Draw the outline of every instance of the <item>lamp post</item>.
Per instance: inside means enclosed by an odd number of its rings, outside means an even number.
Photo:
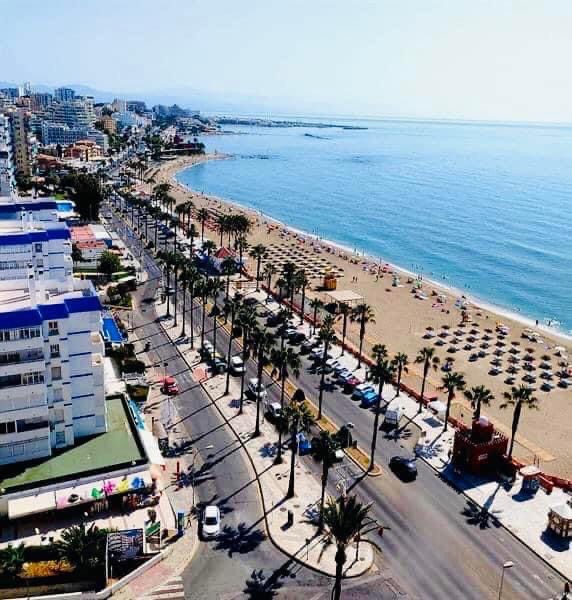
[[[502,592],[503,588],[505,571],[508,569],[512,568],[515,564],[511,561],[506,561],[502,566],[501,576],[499,590],[498,596],[498,600],[501,600],[502,596]]]

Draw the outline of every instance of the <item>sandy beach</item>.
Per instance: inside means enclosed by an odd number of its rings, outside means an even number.
[[[384,343],[391,354],[405,351],[411,364],[421,347],[434,346],[443,364],[448,357],[454,359],[453,370],[464,373],[468,387],[484,383],[494,394],[496,400],[482,411],[503,431],[510,432],[512,409],[501,410],[502,396],[511,386],[504,383],[514,356],[519,359],[517,365],[525,364],[522,358],[530,347],[533,358],[536,394],[540,401],[538,411],[523,411],[514,456],[526,462],[538,461],[546,473],[572,478],[572,445],[569,438],[572,420],[572,387],[565,389],[556,386],[558,378],[551,380],[556,387],[548,393],[539,389],[544,380],[538,376],[544,368],[556,372],[563,368],[560,364],[572,352],[572,341],[555,331],[540,327],[502,311],[479,305],[451,290],[426,280],[418,282],[415,275],[391,265],[354,254],[349,250],[294,230],[257,212],[218,198],[206,196],[190,190],[174,180],[175,173],[196,163],[225,156],[209,155],[197,157],[186,157],[161,165],[155,177],[158,183],[166,180],[174,186],[170,193],[180,202],[191,199],[197,208],[203,207],[246,213],[254,224],[248,241],[252,245],[261,243],[272,249],[271,260],[289,255],[295,263],[297,256],[316,272],[325,267],[338,272],[337,289],[357,292],[374,309],[376,323],[367,326],[365,351],[376,343]],[[465,399],[459,393],[452,414],[469,422],[471,412]],[[419,365],[410,364],[404,382],[419,391],[421,385]],[[443,373],[439,370],[431,373],[428,392],[436,392],[443,401],[445,395],[437,390]],[[323,284],[321,278],[312,278],[308,296],[319,296],[325,299],[325,292],[315,289]],[[357,346],[359,339],[359,327],[354,323],[348,327],[348,340]],[[473,362],[468,360],[471,354],[480,350],[482,344],[487,344],[487,356]],[[460,329],[461,315],[460,304],[464,304],[472,321]],[[492,359],[497,359],[502,372],[497,375],[489,374]],[[534,329],[537,341],[526,340],[522,334],[528,329]],[[502,323],[508,330],[506,337],[499,336],[497,326]],[[515,373],[516,384],[520,384],[525,370]],[[432,327],[434,337],[424,338]],[[474,349],[462,349],[469,343]],[[545,361],[550,367],[539,367]],[[219,237],[209,232],[216,241]]]

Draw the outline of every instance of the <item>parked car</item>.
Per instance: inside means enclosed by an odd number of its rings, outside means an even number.
[[[378,393],[373,389],[365,389],[361,396],[361,402],[360,404],[362,408],[369,408],[375,405],[377,401],[378,397]]]
[[[417,476],[417,466],[415,460],[413,459],[401,456],[393,456],[390,460],[389,465],[393,472],[403,480],[414,480]]]
[[[278,314],[274,313],[272,313],[267,317],[266,321],[266,325],[269,327],[275,327],[280,324],[281,319],[280,318]]]
[[[202,535],[205,538],[209,539],[215,538],[219,535],[221,527],[221,517],[219,508],[215,505],[209,505],[204,509],[201,523]]]
[[[214,351],[214,347],[213,347],[212,343],[207,340],[205,340],[200,349],[200,354],[202,359],[205,360],[210,360]]]
[[[266,405],[265,411],[270,420],[277,420],[282,414],[282,410],[279,402],[271,402]]]
[[[236,355],[230,358],[230,370],[233,375],[242,375],[245,371],[245,365],[243,360],[240,355]]]
[[[367,391],[371,391],[375,392],[375,390],[371,384],[363,383],[356,386],[352,394],[351,398],[354,400],[361,400],[363,396]]]
[[[290,335],[289,336],[289,342],[292,344],[297,345],[303,343],[306,338],[305,334],[302,332],[296,331]]]
[[[226,357],[220,353],[216,351],[212,354],[211,366],[212,364],[212,369],[215,374],[221,374],[226,372],[227,364]]]
[[[258,303],[258,299],[252,296],[250,296],[243,300],[245,305],[253,306],[257,304]]]
[[[303,341],[300,347],[300,350],[301,354],[306,354],[310,353],[317,343],[316,340],[310,338]]]
[[[164,393],[168,395],[178,395],[179,391],[178,385],[176,381],[173,377],[168,376],[163,379],[161,390]]]
[[[347,379],[352,378],[353,374],[349,369],[345,368],[341,369],[336,372],[336,382],[343,385]]]
[[[323,359],[324,351],[324,347],[322,345],[315,347],[310,353],[310,358],[315,361],[321,360]],[[332,358],[332,355],[328,352],[326,356],[327,360]]]
[[[267,397],[267,391],[263,383],[259,383],[258,378],[253,378],[249,380],[247,390],[250,396],[256,399],[260,394],[260,398],[263,399]]]
[[[355,388],[363,383],[361,380],[354,376],[352,376],[346,380],[344,384],[344,393],[353,393],[353,392]]]

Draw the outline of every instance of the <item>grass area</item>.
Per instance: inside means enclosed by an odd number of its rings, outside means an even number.
[[[57,192],[59,193],[54,194],[54,199],[57,200],[66,200],[67,198],[66,194],[62,192]]]
[[[11,488],[35,485],[55,480],[68,478],[88,472],[110,470],[113,466],[141,460],[145,458],[134,436],[130,422],[121,398],[107,399],[108,432],[82,440],[74,446],[58,452],[50,457],[31,463],[22,463],[0,468],[0,487],[10,492]]]

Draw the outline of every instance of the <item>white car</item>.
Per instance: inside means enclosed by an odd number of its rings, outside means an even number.
[[[202,534],[204,538],[216,538],[220,532],[220,521],[221,521],[219,508],[215,505],[208,505],[203,512],[202,527]]]
[[[323,358],[324,351],[324,347],[325,346],[321,345],[312,350],[310,353],[310,358],[315,361],[324,359]],[[332,358],[331,353],[330,355],[329,351],[326,357],[328,359]]]
[[[259,383],[258,378],[251,378],[248,383],[248,392],[255,398],[257,398],[259,394],[262,400],[267,396],[267,391],[263,383]]]
[[[236,375],[242,375],[245,371],[245,365],[243,360],[240,355],[236,355],[230,358],[230,368],[232,373]]]

